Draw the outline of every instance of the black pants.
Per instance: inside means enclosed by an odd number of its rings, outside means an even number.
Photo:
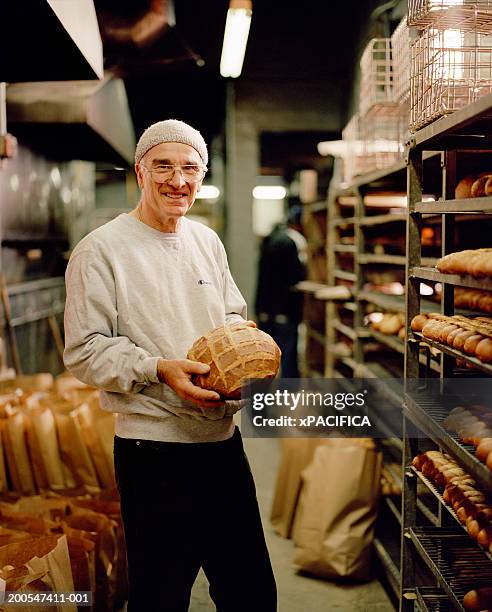
[[[218,612],[276,612],[276,587],[260,518],[253,478],[243,448],[240,434],[237,427],[234,436],[225,442],[191,444],[131,440],[116,437],[114,449],[116,474],[120,494],[128,557],[129,591],[128,609],[132,612],[142,611],[183,612],[188,610],[191,590],[199,569],[203,568],[210,584],[210,593]]]

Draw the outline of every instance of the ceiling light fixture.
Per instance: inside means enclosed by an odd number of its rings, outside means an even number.
[[[224,77],[229,77],[236,78],[241,74],[246,48],[250,26],[252,13],[252,4],[251,0],[230,0],[229,8],[227,14],[220,66],[220,74]]]

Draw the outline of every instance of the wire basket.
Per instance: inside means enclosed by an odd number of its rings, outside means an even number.
[[[391,42],[390,38],[377,38],[370,41],[363,52],[360,63],[360,88],[359,109],[361,116],[366,114],[372,107],[382,103],[391,102],[393,98],[392,85],[392,75]]]
[[[343,156],[344,165],[343,166],[343,182],[350,183],[354,177],[364,172],[364,162],[362,154],[362,145],[360,131],[360,120],[359,113],[355,113],[342,131],[342,139],[345,144],[345,150]]]
[[[397,103],[407,102],[410,97],[410,32],[406,22],[406,18],[403,18],[397,27],[391,37],[391,46],[393,66],[392,75],[393,101]]]
[[[363,172],[369,172],[386,168],[398,162],[403,157],[404,125],[409,120],[402,112],[402,108],[397,104],[389,102],[375,106],[365,116],[360,119],[360,131],[362,142],[362,156]]]
[[[421,28],[426,27],[431,27],[439,29],[451,29],[455,28],[467,31],[475,31],[485,33],[492,33],[492,0],[408,0],[408,25]]]
[[[442,116],[453,112],[473,102],[480,97],[492,93],[492,35],[486,35],[475,32],[466,32],[459,30],[438,30],[434,28],[428,28],[411,44],[410,111],[410,129],[414,131]]]

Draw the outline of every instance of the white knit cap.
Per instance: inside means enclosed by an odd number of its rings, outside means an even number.
[[[141,136],[137,144],[135,154],[135,163],[139,163],[145,153],[155,146],[162,143],[174,142],[186,144],[194,148],[199,154],[203,163],[206,166],[208,162],[208,155],[206,143],[200,132],[184,122],[177,120],[170,119],[155,123],[146,129]]]

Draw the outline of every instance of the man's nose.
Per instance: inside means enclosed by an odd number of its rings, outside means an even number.
[[[177,188],[181,187],[185,184],[185,180],[184,179],[180,168],[174,168],[173,174],[172,177],[169,182],[173,187]]]

